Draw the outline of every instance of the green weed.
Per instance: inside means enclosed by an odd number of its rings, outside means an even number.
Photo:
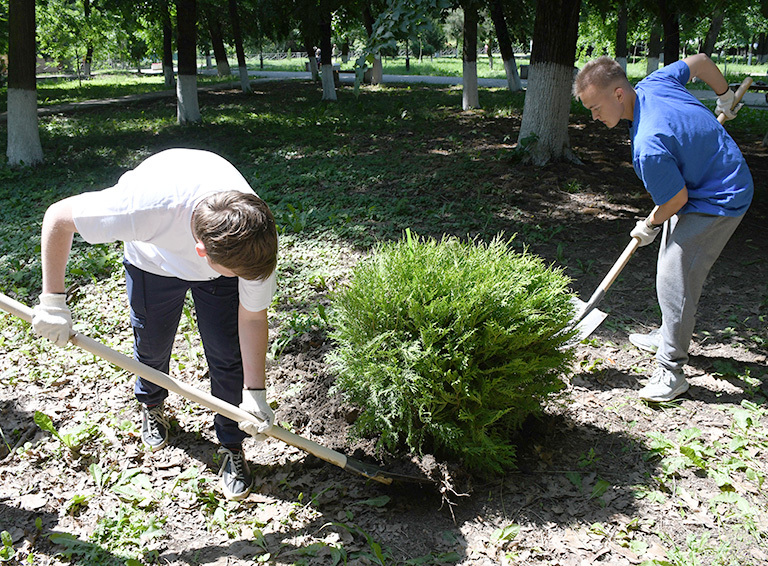
[[[84,444],[94,438],[98,433],[98,425],[91,423],[84,423],[59,431],[54,426],[51,418],[40,411],[36,411],[34,415],[34,422],[41,429],[50,433],[57,439],[69,450],[72,455],[79,455]]]
[[[0,534],[0,542],[2,542],[2,548],[0,548],[0,562],[9,562],[15,558],[17,552],[13,545],[13,541],[11,536],[8,531],[3,530]]]

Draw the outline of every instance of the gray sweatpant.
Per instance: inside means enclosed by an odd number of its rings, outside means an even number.
[[[674,216],[664,224],[658,258],[656,283],[658,299],[662,314],[661,342],[656,355],[658,364],[670,370],[679,370],[689,361],[688,351],[694,328],[696,311],[706,278],[716,260],[743,217],[728,217],[692,213]]]

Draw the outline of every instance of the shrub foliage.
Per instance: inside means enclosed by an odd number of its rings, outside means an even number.
[[[339,345],[328,358],[337,373],[336,390],[362,409],[355,428],[360,435],[379,435],[379,447],[397,452],[405,444],[409,449],[462,460],[467,468],[483,473],[500,472],[515,465],[515,449],[510,438],[528,416],[541,410],[543,400],[563,387],[561,376],[569,369],[574,350],[568,347],[573,309],[567,289],[570,280],[559,270],[545,266],[539,257],[511,250],[510,241],[498,237],[488,244],[443,237],[442,241],[415,237],[408,230],[401,241],[380,245],[353,270],[350,283],[333,294],[333,337]]]

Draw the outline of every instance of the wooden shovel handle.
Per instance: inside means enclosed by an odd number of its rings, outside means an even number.
[[[74,333],[70,338],[71,343],[119,367],[142,377],[153,383],[180,395],[236,422],[249,421],[259,424],[259,420],[251,414],[208,393],[195,388],[173,378],[132,358],[128,357],[85,335]],[[267,434],[290,445],[305,451],[327,462],[346,469],[349,460],[345,455],[290,432],[275,425]],[[5,295],[0,292],[0,309],[31,323],[32,319],[32,309]]]
[[[736,106],[740,101],[751,85],[753,81],[752,77],[747,76],[743,81],[736,91],[734,96],[734,100],[732,108]],[[726,120],[726,116],[722,112],[717,118],[719,123],[723,125]]]
[[[628,244],[620,256],[606,275],[598,287],[598,289],[604,292],[611,286],[628,262],[639,246],[640,240],[633,237]]]

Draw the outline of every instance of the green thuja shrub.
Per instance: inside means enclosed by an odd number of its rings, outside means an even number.
[[[396,452],[404,447],[464,461],[466,468],[483,473],[500,472],[514,466],[516,452],[510,437],[528,416],[541,410],[542,402],[563,387],[562,375],[568,371],[574,351],[566,344],[574,334],[569,328],[574,312],[567,289],[569,280],[560,270],[547,267],[538,256],[512,251],[509,242],[498,237],[490,243],[464,242],[446,236],[440,241],[417,238],[408,233],[400,242],[379,245],[371,256],[356,266],[348,284],[333,295],[333,336],[338,346],[328,358],[337,375],[335,388],[362,410],[354,426],[360,435],[379,435],[379,446]]]

